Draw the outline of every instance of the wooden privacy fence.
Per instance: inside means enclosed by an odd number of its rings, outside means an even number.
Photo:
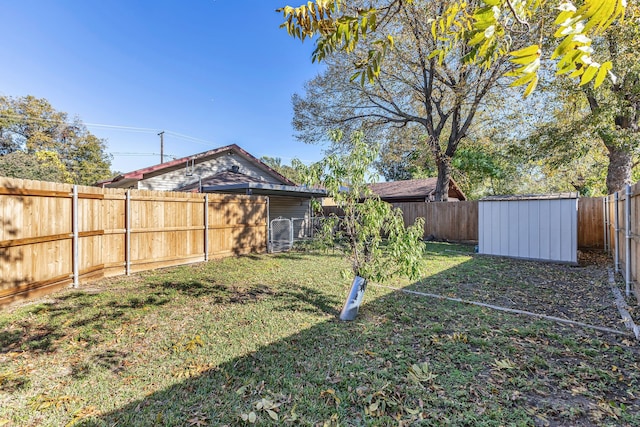
[[[129,273],[207,260],[211,258],[266,250],[267,234],[268,202],[266,197],[111,189],[34,181],[0,178],[0,306],[19,299],[44,294],[70,284],[78,286],[80,281]]]
[[[409,225],[414,223],[416,218],[421,217],[425,219],[425,225],[424,236],[427,237],[431,236],[436,239],[460,242],[478,242],[478,201],[461,201],[459,202],[428,202],[394,203],[393,206],[402,210],[405,224]]]
[[[410,225],[414,223],[416,218],[421,217],[425,218],[425,224],[424,237],[432,236],[436,239],[458,242],[478,242],[478,201],[466,201],[462,202],[425,202],[396,203],[392,205],[402,210],[405,224]],[[604,211],[602,198],[579,198],[578,203],[578,249],[604,249]],[[335,206],[323,206],[324,215],[335,214],[339,216],[343,214],[341,210]]]
[[[595,197],[593,198],[578,198],[578,248],[583,249],[604,249],[604,220],[603,197]]]
[[[638,301],[640,297],[637,281],[640,273],[640,233],[640,182],[632,186],[628,185],[624,191],[617,192],[604,199],[604,208],[605,214],[603,231],[606,235],[605,242],[605,250],[613,255],[615,271],[621,273],[625,281],[627,297],[633,293]]]

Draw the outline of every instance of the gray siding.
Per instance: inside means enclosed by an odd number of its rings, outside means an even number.
[[[268,174],[258,167],[253,163],[238,155],[228,155],[226,153],[215,158],[196,164],[194,168],[193,176],[186,176],[186,163],[185,167],[149,178],[138,181],[138,189],[172,191],[187,185],[198,181],[198,176],[205,178],[214,174],[230,170],[234,166],[239,166],[241,173],[272,184],[281,184],[281,182]]]

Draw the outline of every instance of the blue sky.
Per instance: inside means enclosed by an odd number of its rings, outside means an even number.
[[[108,151],[114,154],[112,168],[124,172],[158,163],[159,156],[122,155],[118,153],[159,153],[159,132],[165,130],[165,154],[181,157],[234,143],[258,157],[265,155],[282,158],[286,164],[295,156],[306,162],[321,159],[323,147],[304,144],[293,139],[291,94],[302,92],[304,83],[322,70],[310,60],[314,42],[294,40],[279,25],[283,19],[274,9],[288,4],[297,6],[302,0],[255,0],[243,1],[221,0],[54,0],[20,0],[1,2],[0,46],[3,65],[0,69],[0,94],[15,97],[29,95],[48,99],[55,108],[80,118],[96,136],[108,139]]]

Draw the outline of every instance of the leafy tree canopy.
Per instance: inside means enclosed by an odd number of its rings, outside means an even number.
[[[541,58],[546,57],[557,60],[557,74],[567,74],[573,78],[579,78],[579,86],[594,81],[594,87],[599,86],[612,71],[611,61],[600,63],[594,59],[593,39],[616,27],[611,25],[617,21],[622,24],[628,0],[584,0],[575,2],[563,0],[559,3],[546,0],[455,0],[435,14],[428,8],[420,19],[429,24],[431,35],[439,42],[428,54],[429,58],[437,58],[441,63],[449,52],[464,43],[469,49],[463,61],[487,68],[498,59],[508,55],[515,67],[505,75],[514,77],[513,86],[526,85],[525,96],[530,94],[537,85]],[[390,28],[399,10],[412,0],[374,0],[369,7],[351,8],[347,0],[317,0],[298,7],[285,6],[277,11],[282,12],[285,20],[282,25],[290,35],[303,40],[308,37],[319,36],[312,60],[321,61],[336,51],[352,51],[369,35],[381,27],[387,29],[386,37],[376,37],[366,59],[361,62],[353,78],[372,82],[380,73],[385,56],[394,46],[395,40]],[[514,49],[512,43],[514,38],[526,35],[530,42],[528,46]],[[547,47],[542,40],[554,40]]]
[[[29,96],[16,98],[0,96],[0,175],[17,178],[35,179],[89,185],[111,176],[110,168],[111,159],[106,150],[106,141],[98,138],[89,132],[84,124],[77,118],[70,119],[66,113],[55,110],[47,100]]]

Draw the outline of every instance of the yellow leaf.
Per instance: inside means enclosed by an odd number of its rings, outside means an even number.
[[[585,67],[584,66],[580,68],[577,68],[567,77],[572,78],[573,78],[581,76],[584,72]]]
[[[478,32],[472,37],[468,43],[469,46],[471,47],[476,45],[480,43],[485,40],[485,36],[484,32],[480,31],[481,32]]]
[[[517,58],[510,59],[510,62],[517,64],[525,65],[529,64],[539,57],[536,55],[530,55],[532,56],[519,57],[515,57]]]
[[[535,75],[534,79],[530,82],[526,89],[524,93],[524,96],[525,98],[529,96],[535,89],[537,85],[538,81],[538,77],[539,76]]]
[[[388,35],[387,38],[390,44],[391,48],[395,47],[394,46],[394,40],[392,36],[390,35]]]
[[[598,65],[592,65],[594,64],[588,66],[586,70],[582,75],[579,85],[580,86],[584,85],[590,82],[595,76],[598,70]]]
[[[612,67],[612,64],[609,60],[601,65],[598,71],[598,73],[595,79],[594,86],[594,88],[598,88],[604,81],[608,72],[609,71],[610,71]]]
[[[527,57],[535,54],[535,55],[539,56],[540,54],[540,47],[536,44],[537,45],[532,45],[522,49],[516,51],[510,52],[510,55],[516,57]]]
[[[277,413],[274,411],[270,409],[268,409],[266,410],[268,414],[273,420],[278,421],[279,418]]]

